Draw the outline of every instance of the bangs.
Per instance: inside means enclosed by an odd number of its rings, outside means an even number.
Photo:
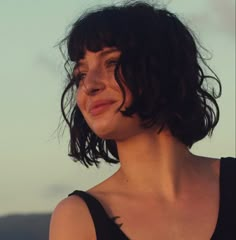
[[[95,12],[89,15],[90,16],[85,15],[80,18],[73,26],[71,33],[67,37],[68,56],[71,61],[76,62],[80,59],[84,57],[85,51],[88,50],[94,52],[101,50],[105,47],[115,47],[119,50],[119,42],[121,42],[123,38],[123,34],[122,27],[123,23],[121,14],[117,15],[117,11],[113,11],[111,7],[111,9],[105,13]]]

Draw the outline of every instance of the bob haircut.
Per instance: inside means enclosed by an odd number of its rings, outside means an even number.
[[[197,46],[201,47],[193,33],[172,13],[163,8],[139,1],[132,1],[119,6],[109,6],[85,13],[73,25],[68,35],[60,43],[60,49],[66,60],[65,66],[68,76],[68,81],[61,98],[62,115],[69,127],[70,131],[69,156],[75,161],[79,161],[87,167],[94,164],[98,167],[101,158],[110,163],[118,163],[119,159],[115,142],[111,139],[102,139],[95,135],[85,121],[75,101],[76,88],[79,80],[74,77],[73,70],[76,63],[84,57],[86,50],[96,52],[106,47],[114,47],[122,52],[114,72],[115,78],[120,87],[123,94],[123,104],[125,99],[125,93],[121,83],[121,77],[118,70],[121,70],[127,85],[133,96],[133,102],[126,110],[121,112],[125,117],[130,117],[134,114],[138,114],[145,129],[154,126],[158,127],[157,134],[165,128],[169,129],[172,135],[189,148],[196,142],[202,139],[207,135],[211,136],[213,131],[219,120],[219,107],[215,99],[221,95],[221,85],[217,76],[206,63],[205,59],[201,55]],[[215,82],[218,86],[216,91],[211,81]],[[66,55],[62,49],[66,45]]]

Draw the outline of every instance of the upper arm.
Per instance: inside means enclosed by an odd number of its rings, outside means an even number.
[[[91,240],[96,239],[95,231],[92,219],[88,209],[86,205],[82,199],[76,196],[70,196],[59,203],[56,207],[53,213],[51,218],[50,225],[49,240]]]

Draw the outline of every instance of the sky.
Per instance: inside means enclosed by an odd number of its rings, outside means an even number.
[[[76,0],[10,0],[6,1],[0,0],[0,115],[0,216],[8,214],[39,212],[52,212],[57,203],[75,189],[85,190],[100,182],[115,172],[119,166],[110,166],[103,163],[98,170],[94,167],[89,170],[78,163],[74,163],[67,155],[68,149],[68,135],[66,130],[64,136],[59,137],[56,131],[60,118],[60,98],[65,82],[65,73],[63,67],[63,60],[56,45],[66,34],[71,24],[86,10],[97,5],[106,5],[120,1]],[[236,156],[235,147],[235,0],[229,0],[167,0],[160,0],[159,2],[175,13],[194,30],[201,42],[212,54],[212,59],[209,64],[219,76],[223,87],[223,93],[219,101],[221,112],[220,121],[211,139],[207,138],[194,146],[192,151],[197,154],[215,157]]]

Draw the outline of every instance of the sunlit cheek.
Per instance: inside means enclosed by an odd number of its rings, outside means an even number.
[[[124,88],[125,94],[125,98],[124,107],[126,108],[130,106],[132,102],[133,99],[132,94],[128,87],[127,86],[123,75],[121,71],[121,68],[119,68],[119,74],[122,86]],[[114,80],[116,82],[117,86],[118,90],[119,89],[121,96],[123,96],[122,91],[118,83]]]
[[[124,105],[126,108],[130,106],[132,102],[133,98],[130,90],[125,86],[124,85],[125,93],[125,101]]]

